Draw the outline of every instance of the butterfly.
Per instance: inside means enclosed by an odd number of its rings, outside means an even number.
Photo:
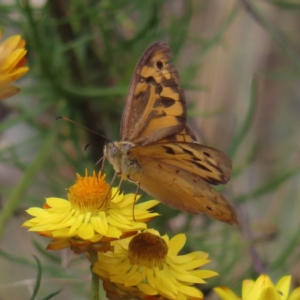
[[[230,224],[238,224],[237,215],[234,208],[224,196],[212,188],[210,184],[216,185],[226,183],[231,177],[231,161],[229,157],[217,150],[197,143],[195,135],[187,125],[187,106],[183,90],[179,88],[179,76],[175,66],[167,62],[173,57],[169,46],[163,42],[156,42],[149,47],[140,58],[132,77],[129,91],[121,123],[121,142],[108,142],[104,149],[104,156],[112,165],[117,175],[126,180],[133,182],[150,195],[167,205],[192,214],[205,213],[218,220]]]

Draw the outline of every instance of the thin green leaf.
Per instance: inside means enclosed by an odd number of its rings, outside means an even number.
[[[41,263],[38,258],[34,255],[33,256],[36,261],[38,269],[36,280],[33,293],[30,299],[30,300],[34,300],[38,292],[40,286],[42,274],[42,267]]]
[[[55,296],[59,294],[61,291],[62,290],[57,290],[59,291],[54,292],[43,298],[40,300],[47,300],[51,299]]]

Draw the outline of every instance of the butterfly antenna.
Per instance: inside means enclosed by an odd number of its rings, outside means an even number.
[[[86,151],[88,147],[92,144],[94,143],[92,142],[88,143],[87,143],[84,148],[85,152]]]
[[[57,118],[56,116],[56,120],[62,119],[66,121],[74,124],[90,132],[102,137],[103,138],[109,142],[111,142],[113,144],[115,143],[109,139],[105,136],[93,130],[78,123],[66,117],[62,116],[58,116]],[[90,144],[89,144],[84,148],[86,149]]]

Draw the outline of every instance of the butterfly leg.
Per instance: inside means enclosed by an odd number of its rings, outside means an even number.
[[[96,162],[95,166],[97,166],[102,160],[102,163],[100,171],[102,174],[103,168],[104,170],[105,160],[105,156],[103,156]]]
[[[112,199],[120,192],[120,188],[123,181],[123,178],[121,178],[119,183],[118,188],[116,192],[112,197]]]
[[[114,175],[109,185],[110,185],[110,187],[104,199],[104,200],[98,209],[100,209],[105,203],[106,205],[106,201],[108,200],[108,195],[110,194],[112,187],[112,185],[116,178],[117,174],[118,173],[114,173]]]
[[[136,220],[134,214],[134,208],[137,201],[137,198],[138,192],[140,188],[140,183],[139,181],[135,181],[131,179],[130,178],[128,175],[128,181],[129,181],[137,185],[137,188],[135,194],[134,203],[132,209],[132,213],[133,219],[136,223]]]

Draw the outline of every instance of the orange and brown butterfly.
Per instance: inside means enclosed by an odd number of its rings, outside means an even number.
[[[178,87],[179,81],[179,74],[173,65],[167,62],[173,57],[169,46],[163,42],[156,42],[147,49],[141,57],[133,74],[129,92],[121,124],[121,142],[107,143],[103,153],[113,166],[117,175],[136,184],[144,191],[167,205],[193,214],[206,213],[216,219],[229,224],[238,224],[237,216],[234,208],[224,196],[212,188],[210,185],[224,184],[230,179],[231,171],[231,160],[223,153],[215,149],[198,144],[190,128],[186,126],[187,108],[183,90]]]

